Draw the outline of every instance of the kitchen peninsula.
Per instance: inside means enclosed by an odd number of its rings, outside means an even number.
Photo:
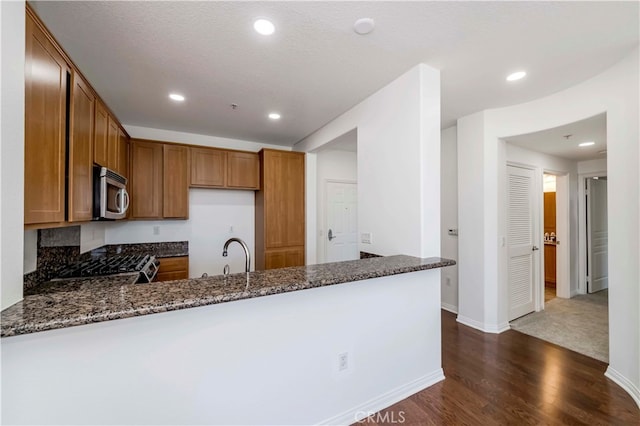
[[[440,268],[455,264],[448,259],[392,256],[344,262],[148,284],[109,283],[45,289],[2,312],[2,361],[13,368],[3,370],[3,381],[15,390],[3,408],[3,420],[12,423],[204,424],[311,423],[353,422],[356,411],[377,410],[442,379],[440,329]]]

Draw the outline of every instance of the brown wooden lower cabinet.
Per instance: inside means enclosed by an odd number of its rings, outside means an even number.
[[[187,279],[189,278],[189,256],[183,256],[181,257],[173,257],[161,258],[159,259],[160,263],[159,270],[155,280],[156,282],[165,281]]]
[[[305,249],[303,245],[299,247],[295,247],[283,249],[267,249],[265,252],[265,269],[271,269],[295,266],[304,266],[305,262]]]
[[[544,249],[544,258],[545,280],[545,284],[556,285],[556,246],[552,244],[545,244]]]

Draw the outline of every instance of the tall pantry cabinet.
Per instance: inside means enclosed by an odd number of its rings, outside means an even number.
[[[255,266],[256,270],[270,269],[293,266],[303,266],[305,262],[305,153],[264,149],[259,153],[260,159],[261,186],[255,197],[256,220],[255,225],[256,255]]]

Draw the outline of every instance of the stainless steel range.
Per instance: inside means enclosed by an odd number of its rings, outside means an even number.
[[[147,283],[152,281],[157,274],[160,262],[154,256],[148,255],[116,255],[100,258],[93,259],[67,266],[58,272],[56,280],[90,277],[109,276],[126,274],[139,273],[138,283]]]

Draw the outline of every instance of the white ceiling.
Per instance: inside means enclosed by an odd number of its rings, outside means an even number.
[[[526,102],[570,87],[610,67],[638,45],[638,2],[195,2],[46,2],[33,2],[33,7],[120,120],[127,124],[286,145],[291,145],[341,114],[419,62],[441,69],[442,128],[454,125],[457,118],[480,110]],[[260,36],[251,29],[255,17],[268,17],[276,24],[276,33],[268,37]],[[360,17],[372,17],[377,25],[370,35],[360,36],[351,31],[353,23]],[[506,74],[525,68],[529,76],[519,82],[505,83]],[[166,98],[170,91],[180,91],[188,100],[177,105]],[[270,122],[265,115],[272,110],[282,113],[281,121]],[[229,108],[232,102],[240,105],[236,111]]]
[[[511,137],[504,139],[508,142],[527,149],[577,161],[601,158],[606,158],[606,153],[599,153],[606,149],[606,113],[583,120],[558,127],[528,134]],[[579,147],[578,143],[594,141],[594,146],[584,147]],[[571,137],[566,138],[567,134]]]

